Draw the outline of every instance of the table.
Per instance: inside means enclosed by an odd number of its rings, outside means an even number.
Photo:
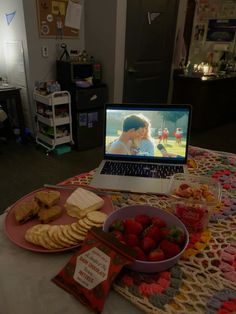
[[[0,103],[1,101],[5,102],[10,101],[10,102],[14,101],[15,106],[17,115],[17,118],[19,126],[21,139],[23,140],[25,132],[25,126],[24,119],[23,110],[20,92],[21,88],[11,88],[7,89],[0,89]],[[6,111],[8,111],[7,108],[7,106],[3,106]]]
[[[190,146],[189,159],[196,161],[197,167],[191,168],[191,162],[189,170],[192,174],[208,175],[217,179],[221,182],[223,189],[222,200],[214,210],[212,214],[208,229],[201,233],[193,234],[190,238],[190,244],[183,257],[176,266],[160,274],[140,276],[129,271],[123,272],[115,282],[106,302],[103,314],[138,313],[193,313],[197,314],[204,313],[233,313],[236,309],[236,173],[236,155],[208,150]],[[65,265],[72,255],[73,251],[49,254],[34,253],[20,248],[11,243],[3,232],[3,225],[6,213],[0,217],[0,245],[1,249],[0,258],[0,313],[9,314],[21,313],[30,314],[40,314],[44,313],[59,314],[91,313],[91,311],[82,305],[72,296],[50,281]],[[147,203],[154,206],[158,206],[166,210],[170,210],[169,198],[165,196],[131,194],[123,193],[119,196],[113,196],[113,203],[116,209],[126,205]],[[62,184],[88,184],[94,172],[76,176],[67,180]],[[221,309],[228,308],[228,312]]]

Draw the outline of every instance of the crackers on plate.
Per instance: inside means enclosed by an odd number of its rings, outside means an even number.
[[[93,226],[100,227],[104,224],[103,223],[107,217],[107,214],[97,211],[89,212],[85,217],[80,219],[76,222],[70,224],[64,225],[60,225],[38,224],[33,226],[26,231],[25,236],[25,240],[35,245],[38,245],[48,250],[54,250],[66,248],[78,245],[82,241],[84,240],[88,230],[92,228]]]

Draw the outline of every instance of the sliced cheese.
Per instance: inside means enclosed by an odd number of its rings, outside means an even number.
[[[100,197],[98,196],[94,193],[90,191],[86,190],[82,188],[77,188],[68,198],[66,201],[65,205],[68,215],[73,216],[71,217],[76,217],[80,218],[85,216],[88,212],[97,210],[101,208],[104,204],[104,200]]]

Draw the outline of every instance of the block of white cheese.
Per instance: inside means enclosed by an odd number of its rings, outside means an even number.
[[[82,188],[77,188],[68,198],[66,201],[65,206],[66,210],[68,214],[69,215],[73,217],[81,218],[87,215],[88,212],[97,210],[101,208],[104,204],[104,200],[93,192],[86,190]]]

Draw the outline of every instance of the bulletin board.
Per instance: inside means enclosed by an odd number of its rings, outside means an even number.
[[[65,38],[78,38],[80,25],[81,15],[82,6],[79,4],[79,0],[36,0],[37,4],[38,25],[40,37],[47,38],[56,38],[60,39]]]

